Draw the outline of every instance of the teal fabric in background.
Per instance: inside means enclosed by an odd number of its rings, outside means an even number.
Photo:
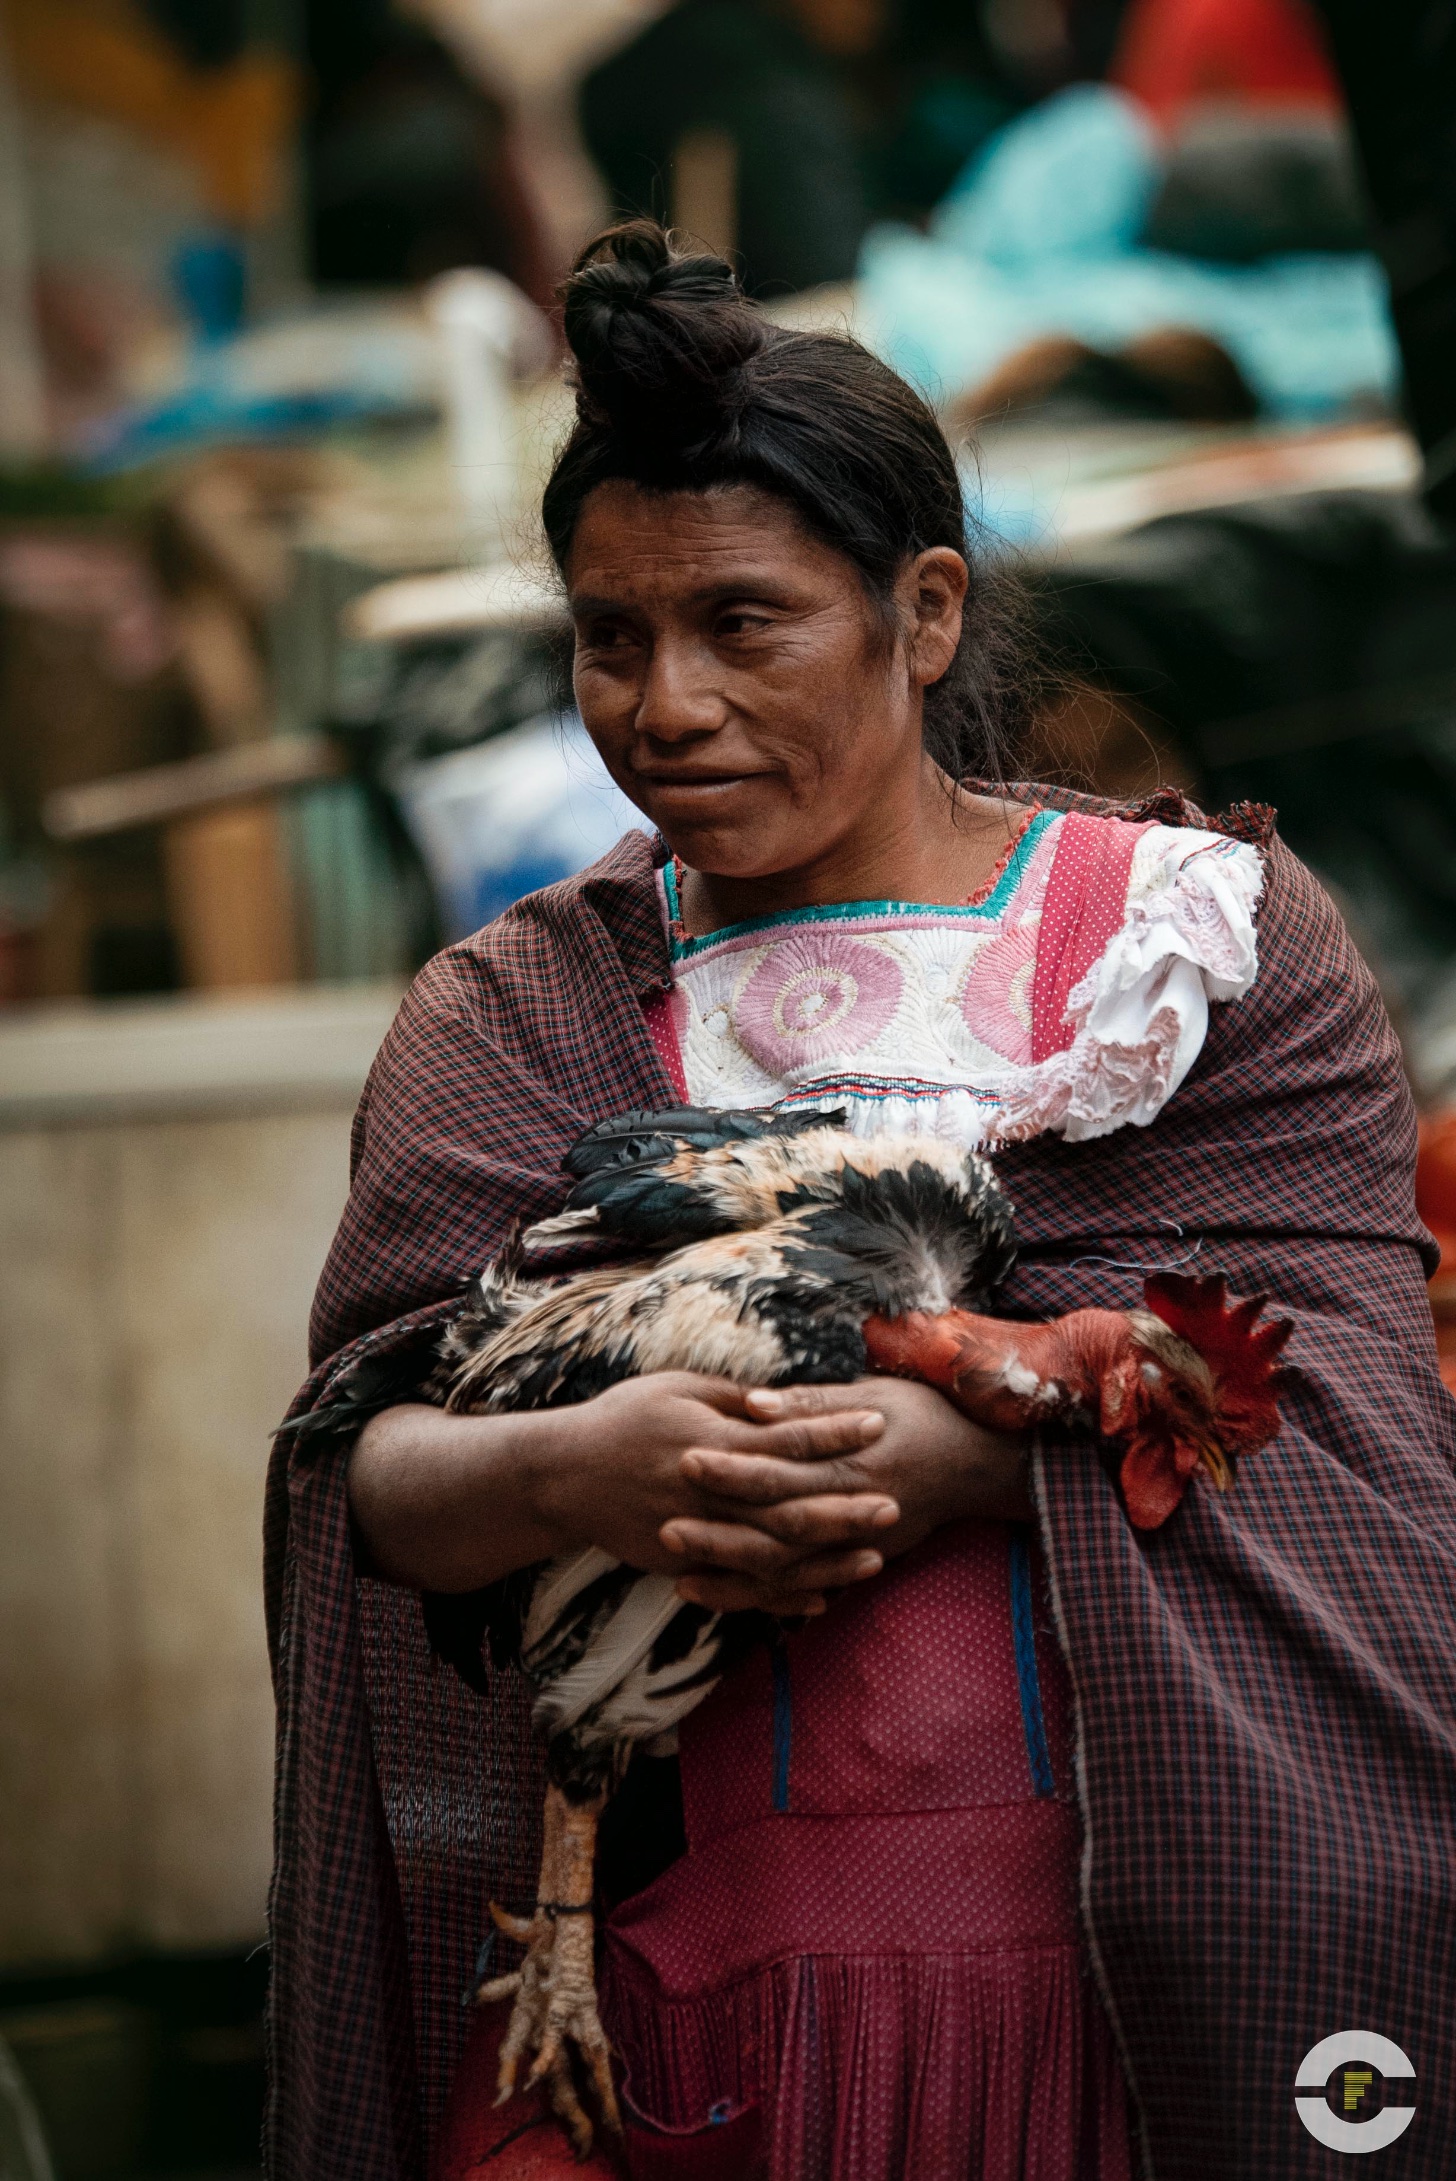
[[[1067,333],[1094,346],[1113,347],[1160,326],[1185,325],[1207,333],[1228,349],[1271,419],[1315,422],[1370,399],[1388,403],[1398,390],[1399,364],[1381,267],[1370,253],[1308,252],[1236,266],[1145,248],[1140,241],[1163,175],[1160,141],[1139,106],[1110,87],[1083,85],[1068,89],[1007,124],[974,156],[934,214],[929,234],[885,223],[871,229],[861,250],[858,318],[863,334],[894,364],[939,400],[969,389],[1019,346],[1048,333]]]

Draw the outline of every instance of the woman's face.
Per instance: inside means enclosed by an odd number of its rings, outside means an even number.
[[[941,548],[907,563],[894,601],[900,634],[891,636],[852,563],[809,533],[787,502],[751,487],[660,495],[614,480],[591,493],[578,522],[566,569],[575,629],[575,690],[583,721],[614,779],[694,871],[745,879],[803,870],[887,826],[921,794],[926,766],[921,747],[922,689],[947,669],[958,641],[967,570],[959,555]]]

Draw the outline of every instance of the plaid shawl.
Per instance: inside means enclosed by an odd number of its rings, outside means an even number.
[[[1059,1626],[1077,1697],[1088,1941],[1142,2116],[1145,2162],[1159,2181],[1290,2181],[1331,2172],[1331,2156],[1299,2124],[1292,2091],[1303,2054],[1333,2031],[1371,2030],[1402,2045],[1417,2069],[1415,2124],[1383,2155],[1382,2174],[1445,2180],[1456,2140],[1456,1411],[1437,1374],[1412,1180],[1416,1130],[1396,1045],[1373,983],[1321,889],[1277,841],[1268,841],[1259,982],[1242,1003],[1216,1007],[1201,1059],[1155,1124],[1075,1147],[1044,1137],[998,1154],[1017,1212],[1021,1254],[1004,1302],[1017,1315],[1135,1302],[1146,1263],[1196,1259],[1295,1317],[1285,1431],[1224,1500],[1199,1487],[1163,1532],[1134,1534],[1092,1447],[1038,1458],[1038,1488]],[[560,1204],[562,1151],[593,1118],[671,1099],[641,1013],[668,978],[647,839],[635,833],[584,876],[533,896],[422,971],[376,1061],[355,1123],[353,1192],[318,1291],[311,1338],[317,1365],[290,1416],[326,1427],[280,1436],[269,1480],[266,1574],[279,1718],[268,2154],[273,2181],[417,2181],[462,2034],[459,2003],[491,1896],[531,1897],[540,1777],[520,1686],[503,1674],[483,1702],[429,1660],[414,1598],[356,1575],[345,1508],[345,1455],[356,1420],[409,1382],[457,1288],[489,1258],[510,1221]],[[1198,814],[1167,798],[1134,814],[1198,823]],[[1026,791],[1059,807],[1100,808],[1056,791]]]

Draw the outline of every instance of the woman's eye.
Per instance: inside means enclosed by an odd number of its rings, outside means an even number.
[[[770,626],[770,618],[767,614],[745,607],[726,611],[718,617],[717,630],[720,636],[731,637],[757,633]]]

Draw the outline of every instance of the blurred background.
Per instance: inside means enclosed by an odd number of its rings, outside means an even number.
[[[260,1611],[259,1522],[268,1437],[303,1374],[307,1302],[346,1191],[348,1118],[404,983],[434,948],[600,853],[632,819],[561,702],[562,620],[531,521],[535,493],[568,415],[552,292],[576,249],[613,211],[650,210],[737,257],[748,288],[786,323],[852,329],[926,390],[958,450],[981,549],[1022,566],[1059,677],[1023,772],[1122,796],[1178,784],[1213,810],[1243,796],[1277,804],[1284,834],[1330,884],[1390,1000],[1423,1114],[1422,1205],[1450,1245],[1431,1294],[1456,1382],[1456,137],[1456,27],[1438,1],[1219,0],[0,0],[0,2181],[256,2171],[273,1719]]]

